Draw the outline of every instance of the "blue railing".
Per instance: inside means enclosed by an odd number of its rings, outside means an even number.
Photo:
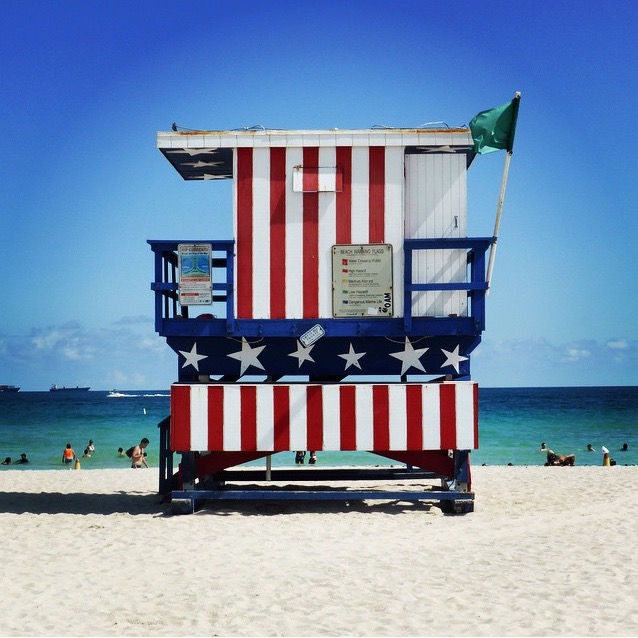
[[[213,303],[221,303],[225,305],[226,330],[230,332],[233,328],[234,316],[234,240],[218,240],[176,241],[148,240],[155,255],[154,272],[155,279],[151,284],[151,288],[155,293],[155,328],[158,333],[162,333],[163,319],[189,319],[189,306],[179,306],[178,299],[178,256],[177,252],[179,244],[210,244],[212,253],[213,285]]]
[[[414,293],[426,291],[467,291],[470,308],[470,316],[474,323],[475,330],[479,333],[485,329],[485,297],[488,287],[486,279],[485,260],[486,251],[494,243],[495,237],[483,238],[409,239],[404,240],[404,331],[409,334],[412,330],[413,317],[412,312],[412,298]],[[413,262],[413,252],[418,251],[466,249],[467,265],[469,269],[469,282],[442,282],[416,283],[412,282]]]
[[[404,315],[402,319],[388,319],[392,324],[398,323],[394,329],[409,334],[414,332],[416,322],[420,322],[417,328],[423,331],[426,319],[428,331],[436,325],[438,334],[462,331],[480,334],[485,328],[485,297],[488,286],[486,279],[486,252],[494,242],[494,237],[484,238],[429,239],[405,239],[404,244]],[[237,321],[234,314],[234,254],[235,242],[231,240],[216,240],[176,241],[148,240],[155,257],[155,279],[150,285],[155,294],[155,329],[160,334],[167,334],[166,320],[180,320],[189,319],[189,306],[180,306],[178,299],[178,245],[183,243],[210,244],[212,252],[213,282],[213,304],[222,304],[217,317],[203,315],[224,322],[227,335],[241,330],[256,331],[260,335],[264,329],[263,319],[258,327],[249,326],[251,320]],[[412,281],[414,251],[465,250],[468,273],[466,282],[435,282],[421,283]],[[465,317],[420,317],[412,315],[412,300],[415,293],[429,291],[467,291],[470,313]],[[332,319],[325,321],[340,324],[339,334],[354,331],[360,335],[360,320]],[[272,321],[274,334],[292,334],[285,320]],[[384,319],[374,319],[374,324],[378,325]],[[174,326],[169,332],[178,335]]]

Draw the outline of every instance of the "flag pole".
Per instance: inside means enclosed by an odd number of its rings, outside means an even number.
[[[486,295],[490,294],[489,293],[492,275],[496,251],[498,237],[506,188],[511,157],[511,152],[507,151],[506,155],[498,204],[493,236],[493,241],[490,248],[490,252],[486,278],[487,286]]]
[[[507,150],[503,173],[501,186],[493,235],[493,241],[490,248],[490,253],[486,277],[487,288],[486,291],[486,297],[489,293],[495,258],[498,237],[507,182],[511,157],[513,150],[513,133]],[[522,93],[516,91],[515,98],[517,107]],[[517,111],[512,125],[515,130],[516,120],[518,114]]]

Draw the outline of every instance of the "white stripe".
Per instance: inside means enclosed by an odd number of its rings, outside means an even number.
[[[190,390],[191,435],[190,450],[197,451],[204,451],[208,450],[208,386],[204,385],[191,385]]]
[[[356,448],[358,450],[371,450],[374,448],[373,423],[374,409],[372,389],[372,385],[355,385],[355,410]]]
[[[456,384],[456,391],[455,395],[456,401],[456,445],[457,449],[473,449],[474,445],[474,400],[473,383],[462,382]]]
[[[441,428],[440,403],[440,385],[422,385],[422,392],[423,438],[423,449],[431,450],[434,449],[440,449],[441,439],[440,426]]]
[[[253,307],[252,318],[270,318],[270,176],[270,148],[254,148],[253,153],[253,181],[252,185],[253,203],[253,241],[252,245],[253,273]]]
[[[407,417],[406,394],[406,385],[397,386],[389,385],[389,412],[390,416],[389,423],[389,448],[392,450],[405,450],[407,447]]]
[[[403,295],[399,293],[403,288],[403,251],[404,229],[402,221],[404,208],[403,198],[404,178],[404,147],[385,147],[385,183],[384,222],[384,243],[391,244],[393,249],[393,308],[395,317],[403,317]]]
[[[320,193],[319,198],[318,254],[319,282],[319,317],[332,318],[332,247],[336,242],[336,192]],[[336,148],[319,148],[319,166],[333,166],[336,162]]]
[[[341,446],[340,441],[340,412],[339,389],[339,385],[324,385],[322,388],[323,429],[323,450],[340,450]]]
[[[240,386],[224,386],[223,405],[224,418],[223,431],[223,449],[226,451],[236,451],[241,450],[240,408]]]
[[[291,450],[307,450],[307,406],[306,385],[300,384],[298,385],[290,385],[289,399],[290,419],[290,444]]]
[[[261,385],[256,387],[256,442],[258,450],[274,450],[274,385]]]
[[[355,244],[368,243],[369,239],[369,147],[353,147],[352,152],[351,225],[351,243]]]
[[[303,194],[292,192],[292,179],[288,178],[293,174],[294,166],[303,164],[303,150],[299,148],[292,148],[286,150],[286,224],[285,228],[286,236],[285,244],[286,248],[285,268],[286,288],[286,305],[285,312],[286,318],[303,318]]]

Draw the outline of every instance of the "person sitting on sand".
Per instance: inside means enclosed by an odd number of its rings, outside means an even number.
[[[21,453],[20,458],[14,463],[19,464],[28,464],[29,462],[26,453]]]
[[[67,443],[64,452],[63,450],[62,463],[68,465],[72,464],[76,458],[76,454],[72,448],[70,443]]]
[[[559,455],[555,454],[552,450],[548,450],[547,455],[547,460],[544,466],[575,466],[575,455]]]
[[[148,468],[148,465],[145,457],[146,455],[144,450],[148,445],[150,441],[146,438],[142,438],[139,444],[134,447],[131,457],[132,464],[131,467],[134,468],[139,468],[143,467]]]
[[[9,457],[4,458],[6,459],[2,462],[2,465],[10,465],[11,463],[11,457],[7,456]]]

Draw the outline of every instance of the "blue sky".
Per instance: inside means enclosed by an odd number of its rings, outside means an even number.
[[[0,159],[0,383],[14,383],[26,390],[45,390],[52,383],[107,389],[165,388],[176,378],[177,358],[154,331],[150,239],[231,238],[231,183],[184,183],[156,149],[155,134],[176,122],[183,127],[219,129],[259,125],[274,128],[367,128],[373,125],[414,126],[438,120],[463,126],[478,112],[508,101],[519,90],[523,95],[482,345],[472,357],[472,376],[484,386],[638,385],[637,222],[638,181],[636,109],[638,95],[637,4],[617,1],[516,2],[416,1],[281,2],[57,1],[7,0],[3,5],[4,34],[0,42],[1,112],[5,150]],[[469,172],[468,214],[471,235],[492,234],[505,153],[477,157]]]

